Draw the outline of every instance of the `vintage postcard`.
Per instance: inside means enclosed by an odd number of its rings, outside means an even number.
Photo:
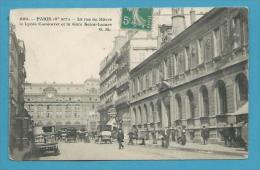
[[[9,40],[9,158],[13,160],[166,160],[201,159],[246,159],[248,155],[248,102],[248,8],[204,8],[198,7],[172,8],[94,8],[64,9],[15,9],[10,11]]]

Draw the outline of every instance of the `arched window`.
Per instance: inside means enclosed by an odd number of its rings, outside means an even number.
[[[202,86],[200,89],[200,108],[201,116],[207,116],[205,117],[209,116],[209,104],[208,91],[206,87],[207,86]]]
[[[135,94],[138,93],[138,79],[136,78],[134,82],[135,84],[135,88],[134,91],[135,89]]]
[[[176,111],[177,119],[182,119],[182,105],[181,96],[178,94],[177,93],[175,97],[176,101]]]
[[[218,114],[223,114],[227,113],[227,100],[226,87],[224,81],[220,80],[216,83],[215,91],[216,105],[216,110]]]
[[[157,122],[159,122],[158,126],[159,128],[162,127],[162,113],[161,102],[159,99],[157,102],[157,115],[158,113],[157,118]]]
[[[166,59],[164,59],[163,66],[163,78],[165,81],[168,77],[168,60]]]
[[[137,92],[140,92],[141,90],[141,79],[142,78],[138,77],[137,84]]]
[[[141,124],[143,124],[144,120],[143,119],[141,107],[139,106],[138,108],[140,121],[138,122]]]
[[[156,116],[154,108],[154,105],[152,101],[150,104],[150,110],[152,114],[152,118],[153,122],[156,122]]]
[[[188,89],[187,94],[188,103],[187,108],[187,114],[188,114],[190,118],[194,118],[195,116],[195,104],[193,94],[190,89],[189,91]]]
[[[248,81],[246,76],[242,73],[241,73],[237,75],[235,80],[236,82],[236,98],[237,108],[238,108],[244,105],[248,100]]]
[[[178,73],[178,57],[177,59],[178,55],[176,54],[175,53],[173,57],[174,61],[173,59],[173,64],[174,70],[173,68],[174,72],[173,75],[177,75]]]
[[[144,123],[148,123],[149,116],[148,115],[148,110],[146,104],[144,104]]]

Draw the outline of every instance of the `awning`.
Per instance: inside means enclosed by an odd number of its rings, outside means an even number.
[[[115,118],[110,119],[107,123],[107,125],[110,125],[114,127],[117,127],[117,124]]]
[[[247,102],[235,112],[235,115],[246,114],[248,113],[248,102]]]

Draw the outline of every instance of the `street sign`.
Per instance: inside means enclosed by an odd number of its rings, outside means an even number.
[[[151,8],[124,8],[122,9],[121,22],[121,28],[126,29],[138,29],[142,30],[151,31],[152,25],[152,21],[153,9]]]

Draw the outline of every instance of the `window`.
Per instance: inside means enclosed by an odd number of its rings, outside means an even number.
[[[137,89],[138,94],[141,90],[141,79],[142,78],[138,77],[137,88]]]
[[[153,68],[152,73],[152,83],[155,84],[156,84],[156,81],[157,77],[156,79],[157,75],[156,77],[157,72],[156,74],[156,68]]]
[[[153,70],[149,71],[149,87],[152,87],[153,78],[152,71]]]
[[[215,57],[220,55],[221,51],[221,42],[220,35],[220,31],[219,27],[217,28],[213,31],[214,48],[214,55]]]
[[[178,71],[178,75],[179,73],[183,73],[185,69],[185,58],[183,57],[185,57],[183,53],[183,51],[178,53],[177,61],[178,67],[177,65],[178,69],[177,73]]]
[[[216,110],[217,114],[223,114],[227,113],[227,101],[226,88],[225,83],[221,80],[220,80],[216,83],[215,92],[215,97],[216,101],[215,106],[216,104]]]
[[[209,116],[209,104],[208,91],[206,87],[207,86],[202,86],[200,89],[200,110],[201,114],[200,114],[203,118],[205,115],[205,117]]]
[[[195,104],[193,94],[190,90],[187,92],[187,105],[188,103],[187,108],[187,113],[189,116],[189,118],[194,118],[195,116]]]
[[[164,59],[163,66],[163,80],[166,80],[168,77],[168,63],[169,63],[167,59]]]
[[[233,47],[233,49],[238,47],[241,46],[241,23],[240,18],[238,15],[236,18],[235,16],[232,20],[232,29],[231,27],[232,31]]]
[[[204,47],[203,41],[204,40],[200,39],[197,41],[198,51],[198,63],[201,64],[204,62],[204,49],[203,51]]]
[[[178,67],[177,63],[178,61],[177,60],[177,56],[175,53],[173,56],[173,68],[174,66],[173,71],[174,71],[173,75],[177,75],[178,74],[177,65]]]
[[[136,79],[138,78],[134,79],[135,87],[135,93],[139,92],[138,91],[138,79]]]
[[[147,90],[150,86],[150,76],[149,78],[150,73],[149,75],[150,72],[148,72],[145,74],[146,80],[145,79],[146,83],[146,88]]]
[[[248,100],[248,84],[247,77],[242,73],[241,73],[237,75],[236,78],[235,83],[236,81],[236,98],[237,108],[238,108],[244,105]]]
[[[182,119],[182,103],[181,98],[179,94],[178,93],[175,97],[176,103],[176,107],[177,105],[176,110],[177,119]]]
[[[147,75],[145,73],[143,76],[143,90],[146,90],[147,85],[146,78]]]
[[[190,66],[190,48],[189,47],[185,47],[184,54],[185,52],[185,61],[184,59],[185,65],[185,70],[189,70]]]

